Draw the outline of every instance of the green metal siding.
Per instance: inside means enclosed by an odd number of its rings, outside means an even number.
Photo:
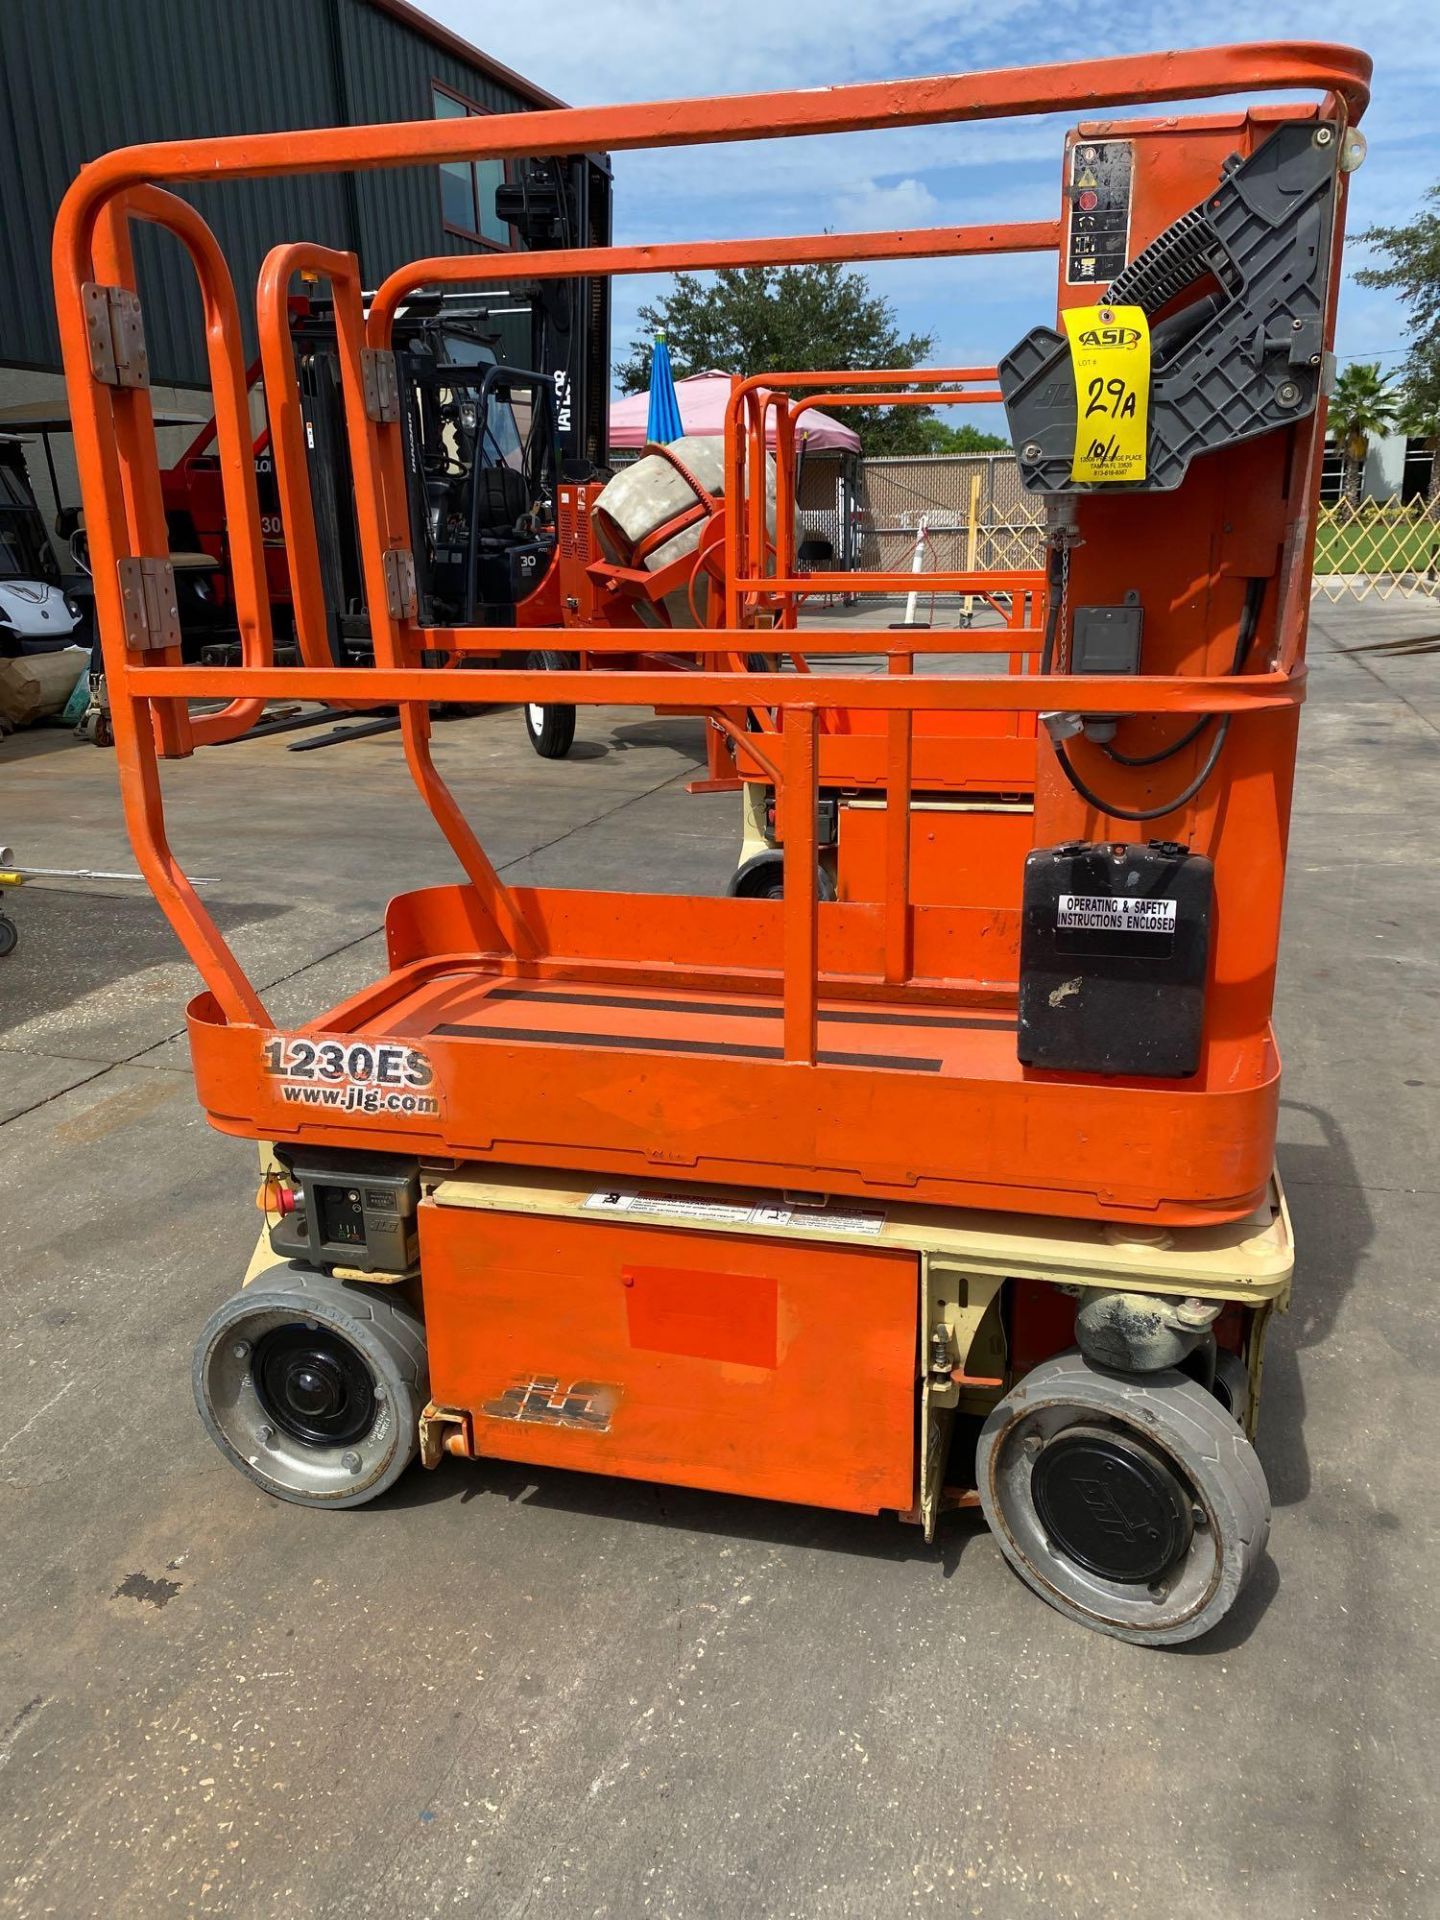
[[[8,137],[0,142],[0,364],[60,369],[49,265],[51,228],[60,198],[81,164],[115,147],[151,140],[429,117],[435,79],[483,106],[511,112],[530,103],[362,0],[0,0],[0,110]],[[403,259],[473,249],[443,229],[435,169],[400,172],[279,179],[185,190],[215,230],[231,266],[252,352],[254,287],[261,259],[279,241],[304,239],[358,251],[366,284],[373,285]],[[137,262],[153,376],[159,384],[205,384],[199,303],[188,261],[171,237],[137,224]]]

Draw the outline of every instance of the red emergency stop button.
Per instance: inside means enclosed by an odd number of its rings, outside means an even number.
[[[1092,211],[1098,206],[1099,200],[1098,194],[1093,190],[1085,190],[1079,193],[1077,204],[1080,209],[1087,212]]]

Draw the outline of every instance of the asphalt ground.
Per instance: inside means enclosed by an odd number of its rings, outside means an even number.
[[[193,1413],[188,1370],[195,1333],[241,1277],[255,1236],[253,1148],[210,1132],[195,1104],[180,1027],[194,976],[143,886],[37,882],[9,902],[22,943],[0,966],[0,1541],[0,1913],[21,1915],[488,1916],[1036,1916],[1401,1920],[1437,1914],[1436,1246],[1440,1239],[1440,893],[1435,878],[1437,655],[1383,647],[1440,630],[1440,612],[1422,607],[1316,612],[1277,1016],[1286,1062],[1280,1153],[1301,1256],[1293,1310],[1272,1335],[1259,1447],[1276,1503],[1269,1559],[1218,1633],[1184,1652],[1151,1654],[1089,1634],[1049,1611],[1009,1574],[978,1519],[954,1516],[932,1550],[902,1525],[558,1472],[449,1462],[355,1513],[321,1514],[269,1501],[221,1460]],[[280,1019],[317,1012],[382,969],[381,912],[391,892],[453,877],[451,860],[412,792],[393,735],[296,756],[283,737],[210,751],[166,772],[177,849]],[[698,721],[589,714],[570,762],[536,761],[511,711],[443,723],[435,750],[507,877],[533,883],[719,892],[737,857],[738,801],[683,792],[702,755]],[[0,747],[0,834],[29,865],[129,868],[110,755],[43,731]]]

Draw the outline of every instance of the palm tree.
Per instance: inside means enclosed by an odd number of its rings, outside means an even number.
[[[1328,416],[1329,428],[1343,449],[1345,460],[1343,496],[1354,510],[1359,506],[1365,464],[1372,436],[1385,434],[1395,425],[1400,403],[1389,376],[1382,376],[1378,363],[1351,362],[1337,378],[1329,401]]]
[[[1440,497],[1440,449],[1440,399],[1409,387],[1403,394],[1397,415],[1397,426],[1408,438],[1422,440],[1430,457],[1430,469],[1426,495],[1427,506],[1433,506]]]

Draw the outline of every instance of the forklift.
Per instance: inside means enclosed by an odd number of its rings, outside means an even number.
[[[151,145],[99,158],[72,184],[56,220],[55,282],[128,826],[140,865],[205,983],[186,1013],[197,1093],[212,1126],[260,1148],[262,1228],[247,1276],[201,1330],[192,1371],[199,1416],[224,1457],[268,1496],[335,1510],[381,1498],[413,1462],[517,1460],[902,1519],[932,1539],[955,1511],[978,1509],[1018,1577],[1071,1623],[1156,1649],[1195,1640],[1225,1618],[1266,1554],[1271,1505],[1255,1441],[1268,1329],[1291,1295],[1294,1241],[1273,1163],[1281,1063],[1271,1020],[1347,179],[1362,158],[1370,60],[1341,46],[1267,43],[849,87]],[[400,286],[496,274],[483,260],[413,262],[365,304],[354,259],[298,241],[261,268],[261,349],[278,368],[290,351],[284,300],[295,273],[328,276],[375,665],[276,666],[260,550],[260,504],[239,406],[226,403],[219,446],[245,658],[205,672],[179,658],[146,394],[122,348],[143,328],[127,228],[137,218],[163,225],[186,247],[206,295],[221,390],[244,391],[237,308],[197,213],[163,184],[268,174],[994,120],[1040,111],[1068,114],[1051,203],[1012,225],[558,250],[553,272],[597,276],[795,259],[935,259],[1046,250],[1057,260],[1056,305],[995,363],[1022,481],[1046,507],[1046,577],[984,673],[913,672],[913,635],[809,627],[813,671],[745,671],[745,657],[810,587],[772,540],[764,406],[739,393],[724,445],[723,537],[696,538],[690,585],[710,582],[705,663],[682,681],[689,710],[771,715],[785,865],[783,896],[706,898],[506,885],[429,752],[433,701],[677,705],[674,673],[609,669],[635,636],[592,629],[590,670],[534,671],[533,647],[563,648],[574,628],[485,626],[471,576],[460,621],[426,625],[404,420],[391,399]],[[397,705],[409,772],[464,876],[390,901],[381,977],[300,1024],[278,1025],[169,847],[160,761],[200,758],[278,694]],[[1003,875],[916,884],[912,814],[926,726],[946,715],[1033,717],[1028,843],[993,852]],[[877,898],[825,899],[818,861],[824,715],[876,714],[885,812]],[[304,638],[320,634],[320,567],[298,411],[283,394],[273,421],[277,487]],[[1170,106],[1237,94],[1256,104],[1175,114]],[[222,685],[233,697],[218,715],[187,704]],[[845,659],[881,652],[892,670],[857,674]],[[521,659],[475,676],[469,658]],[[845,579],[882,595],[893,575]]]
[[[524,481],[525,496],[511,519],[553,504],[555,477],[562,464],[588,474],[603,448],[603,418],[597,432],[595,393],[603,393],[610,344],[602,310],[593,333],[591,305],[581,306],[581,325],[560,330],[553,315],[579,304],[562,284],[559,295],[522,281],[482,299],[420,290],[410,297],[396,327],[397,403],[404,413],[418,552],[427,558],[425,615],[430,624],[468,619],[474,610],[460,581],[461,546],[470,533],[473,499],[477,541],[491,533],[497,504],[514,500],[515,488],[498,480],[507,465]],[[304,425],[333,663],[374,663],[344,424],[333,310],[327,300],[304,294],[290,298],[290,332]],[[212,590],[219,606],[233,605],[223,481],[213,418],[161,479],[172,547],[213,556]],[[253,453],[277,658],[298,662],[292,591],[268,420],[255,439]],[[538,570],[533,558],[508,587],[491,573],[484,617],[509,623],[509,608],[533,588]],[[212,637],[197,656],[207,665],[239,664],[242,649],[232,621],[229,633]],[[575,392],[589,396],[589,420],[581,425]],[[258,359],[247,368],[247,384],[258,389],[262,371]]]
[[[409,434],[409,476],[429,622],[479,619],[511,625],[515,603],[533,590],[553,555],[554,488],[561,470],[582,480],[604,468],[608,403],[610,300],[608,281],[590,276],[532,278],[528,257],[561,247],[608,245],[613,190],[607,156],[589,153],[518,161],[496,193],[496,214],[511,227],[517,250],[504,256],[507,283],[477,297],[413,289],[395,331],[396,398]],[[326,613],[326,663],[369,665],[373,658],[344,423],[333,311],[312,282],[287,300],[296,391],[300,397]],[[243,658],[217,422],[212,416],[160,477],[185,658],[213,666],[238,664]],[[267,417],[252,447],[276,662],[299,662],[292,584]],[[90,645],[89,566],[82,515],[63,508],[56,530],[71,548],[77,571],[69,597],[42,587],[14,595],[22,636],[41,632],[36,621],[62,622]],[[113,745],[108,688],[96,645],[88,709],[76,731],[101,747]],[[537,746],[566,725],[573,738],[574,710],[526,706],[526,725]],[[458,583],[472,551],[488,563],[481,597]],[[259,358],[245,369],[246,393],[262,390]],[[0,581],[0,649],[5,643],[10,602]],[[497,476],[507,464],[521,476],[527,498]],[[13,466],[23,481],[23,461],[11,460],[0,437],[0,477]],[[517,508],[505,526],[493,525],[497,506],[508,501]],[[496,555],[525,546],[513,569]],[[187,416],[155,415],[155,424],[187,424]],[[39,422],[45,430],[69,430],[64,418]]]

